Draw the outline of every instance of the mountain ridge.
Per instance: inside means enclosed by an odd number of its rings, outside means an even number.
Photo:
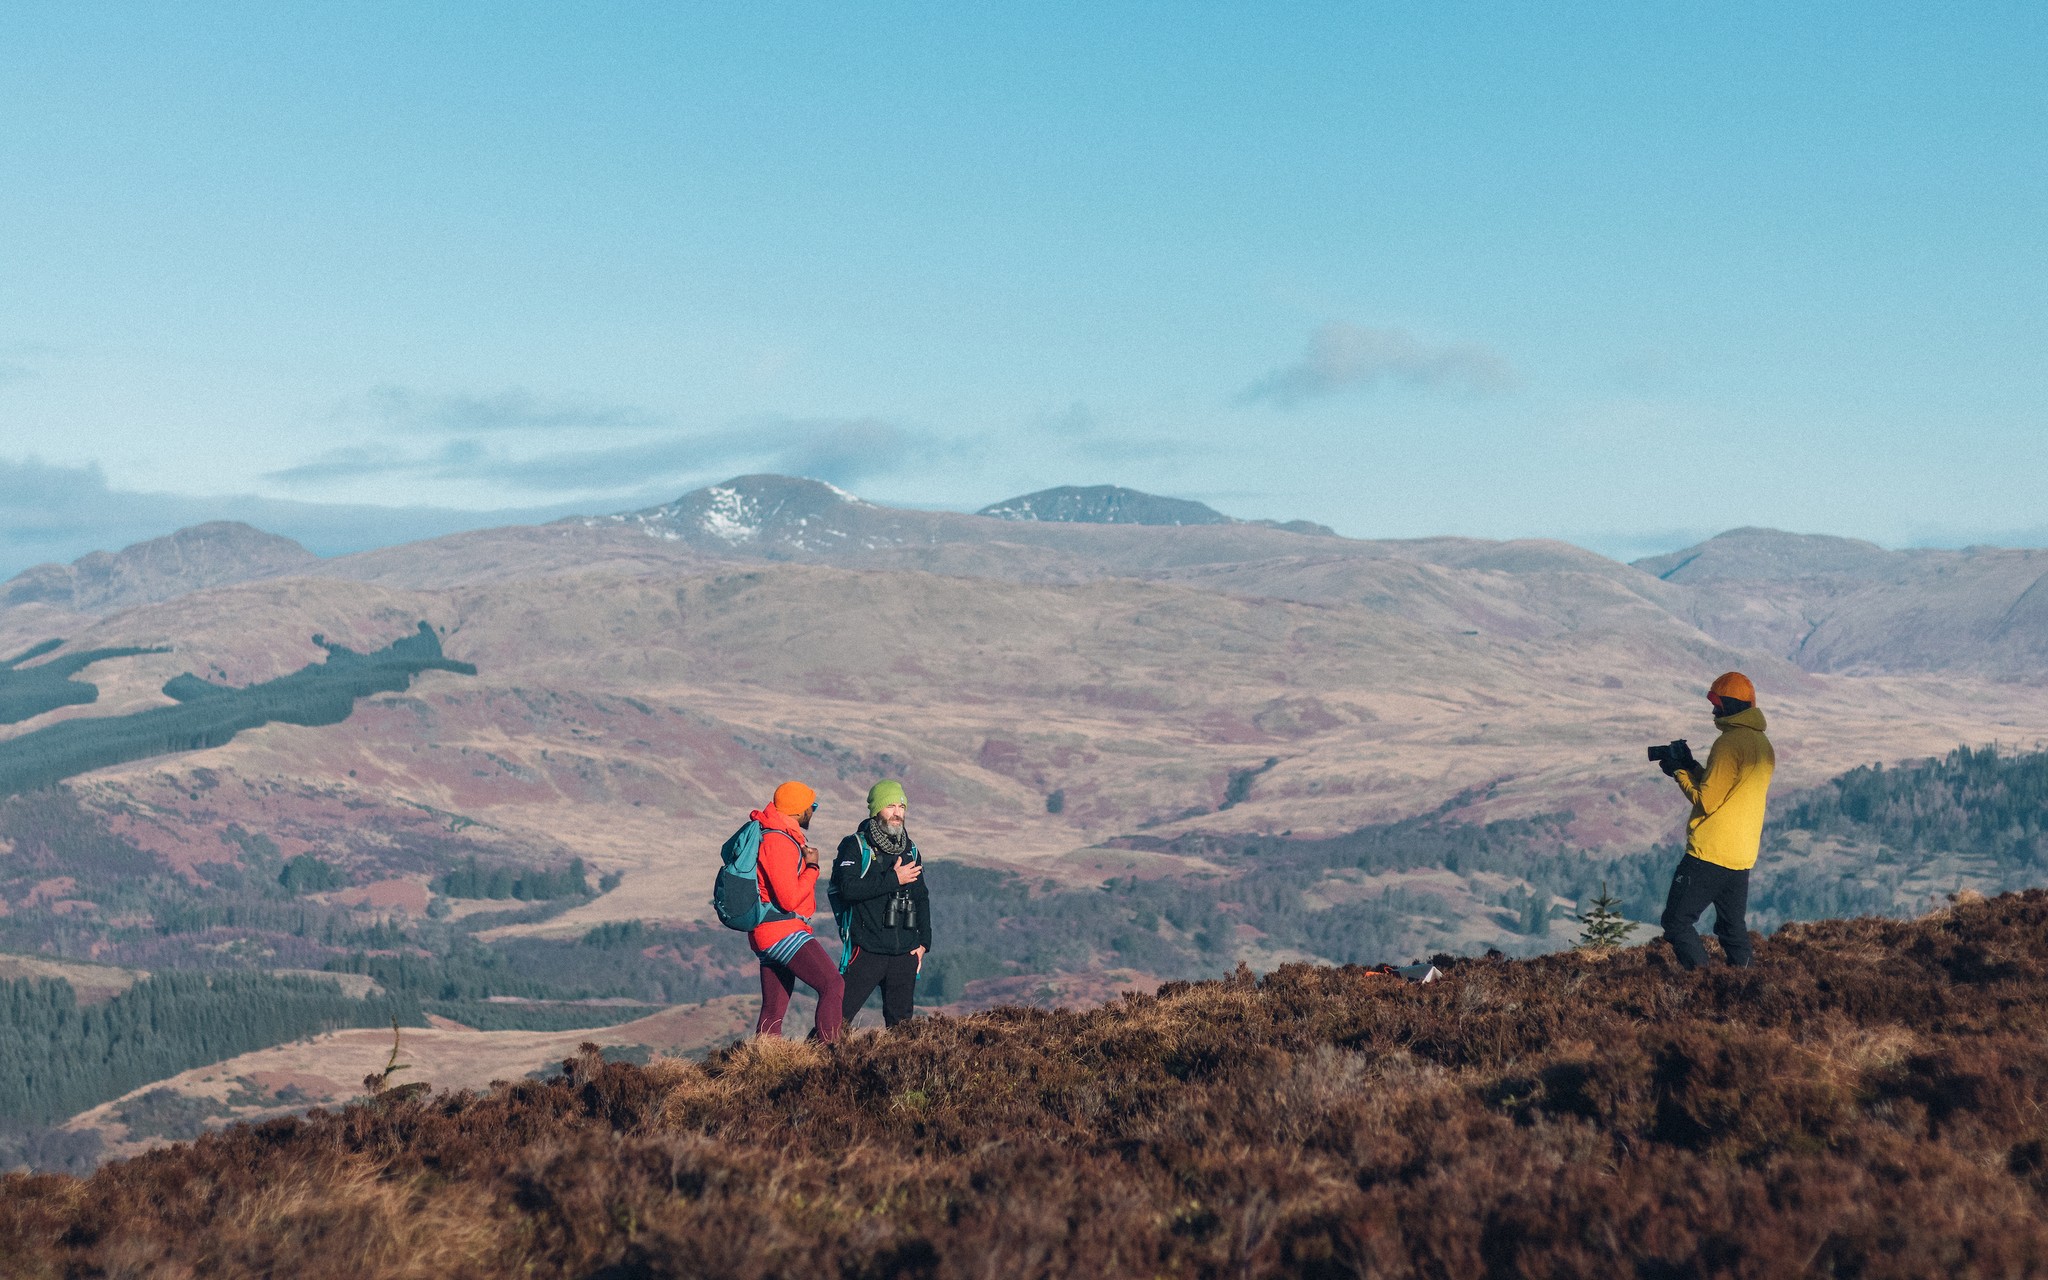
[[[803,562],[1003,581],[1072,584],[1116,578],[1177,582],[1241,596],[1315,603],[1377,603],[1414,617],[1432,609],[1463,628],[1525,635],[1578,629],[1625,597],[1637,599],[1718,641],[1822,673],[1867,674],[1965,671],[2005,679],[2037,680],[2048,666],[2048,551],[1990,548],[1893,552],[1858,540],[1754,528],[1733,529],[1690,548],[1624,565],[1568,543],[1534,539],[1503,542],[1448,537],[1372,541],[1209,513],[1201,523],[1137,523],[1103,510],[1052,511],[1067,518],[1012,518],[883,507],[816,480],[745,475],[639,511],[467,533],[325,560],[243,525],[201,526],[68,566],[38,566],[0,587],[0,648],[74,630],[80,619],[242,582],[310,575],[429,590],[590,570],[656,574],[715,563]],[[1150,501],[1153,496],[1107,486],[1042,491]]]
[[[1200,502],[1163,497],[1116,485],[1068,486],[1039,491],[985,506],[975,514],[1008,520],[1177,526],[1233,523],[1233,519]]]
[[[1009,520],[1096,524],[1135,524],[1174,527],[1215,524],[1247,524],[1300,534],[1332,538],[1340,537],[1331,527],[1308,520],[1279,521],[1268,519],[1244,520],[1228,516],[1200,502],[1159,496],[1117,485],[1069,486],[1044,490],[995,503],[976,511],[977,515]]]
[[[1859,540],[1748,527],[1727,531],[1690,548],[1633,562],[1633,566],[1687,592],[1681,616],[1726,643],[1773,653],[1812,671],[1854,674],[1971,670],[2009,679],[2039,680],[2048,666],[2048,551],[2029,548],[1914,549],[1893,551]]]
[[[869,502],[823,481],[775,475],[747,475],[689,492],[668,503],[631,512],[578,517],[561,522],[593,529],[628,528],[705,553],[769,559],[830,559],[854,556],[941,554],[939,548],[1003,546],[1013,554],[1024,547],[1057,557],[1086,559],[1096,547],[1144,545],[1169,531],[1206,532],[1204,546],[1237,548],[1270,546],[1277,555],[1296,550],[1285,542],[1260,542],[1269,532],[1310,533],[1345,542],[1324,527],[1307,522],[1240,521],[1196,504],[1112,486],[1044,491],[1056,495],[1083,495],[1083,505],[1055,508],[1055,514],[1013,518],[991,514],[897,508]],[[1200,518],[1150,518],[1165,511],[1201,513]]]
[[[296,542],[237,521],[217,521],[188,527],[114,551],[94,551],[66,565],[53,563],[30,567],[0,585],[0,607],[39,604],[87,614],[165,600],[196,589],[289,574],[317,563],[319,558]]]

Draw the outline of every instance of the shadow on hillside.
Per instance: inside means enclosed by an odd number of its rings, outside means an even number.
[[[162,691],[178,703],[126,715],[68,720],[0,743],[0,796],[47,786],[83,772],[149,757],[222,746],[242,731],[273,722],[312,726],[338,723],[348,718],[356,701],[376,693],[404,691],[419,672],[436,669],[474,676],[474,665],[445,658],[431,625],[422,621],[415,633],[365,655],[314,635],[313,642],[327,652],[326,660],[274,680],[238,689],[213,684],[188,673],[172,678]],[[103,650],[102,657],[163,650]],[[54,663],[8,674],[19,677],[47,670]],[[90,685],[79,685],[92,694],[72,701],[91,701],[97,694]]]
[[[48,640],[8,659],[0,660],[0,724],[15,724],[64,706],[92,704],[98,697],[98,686],[71,678],[90,665],[103,660],[169,652],[166,648],[111,648],[82,651],[25,668],[20,665],[46,655],[62,645],[62,639]]]

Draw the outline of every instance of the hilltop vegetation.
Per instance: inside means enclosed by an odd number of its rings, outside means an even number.
[[[2048,1028],[2048,891],[1956,906],[1921,921],[1838,921],[1788,928],[1762,944],[1755,969],[1680,974],[1658,949],[1453,964],[1443,981],[1418,987],[1356,969],[1297,967],[1162,990],[1082,1013],[1009,1008],[855,1035],[832,1049],[773,1041],[745,1044],[697,1064],[605,1064],[593,1047],[558,1079],[451,1096],[402,1097],[230,1131],[102,1169],[88,1181],[12,1175],[0,1188],[0,1257],[23,1278],[117,1271],[240,1276],[934,1277],[1153,1276],[2017,1275],[2048,1268],[2048,1066],[2038,1047]]]

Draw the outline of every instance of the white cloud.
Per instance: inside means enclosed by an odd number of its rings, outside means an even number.
[[[1518,379],[1506,359],[1483,347],[1470,344],[1437,345],[1424,342],[1404,330],[1374,328],[1334,322],[1317,329],[1300,361],[1273,371],[1248,388],[1242,399],[1286,407],[1343,391],[1387,384],[1491,394],[1513,389]]]
[[[474,439],[453,440],[433,450],[408,452],[380,445],[355,445],[333,449],[313,460],[267,474],[266,478],[289,485],[315,487],[362,478],[397,474],[438,481],[481,482],[528,493],[561,495],[637,492],[653,485],[729,474],[736,469],[754,469],[810,477],[846,486],[888,469],[908,450],[932,443],[925,437],[878,419],[784,419],[776,418],[710,433],[662,436],[591,448],[532,452],[487,447]]]
[[[373,388],[364,397],[339,405],[332,416],[339,420],[369,419],[388,429],[411,432],[423,430],[456,433],[527,431],[601,431],[647,429],[662,425],[661,417],[639,407],[564,396],[544,397],[519,387],[484,395],[430,395],[392,384]]]

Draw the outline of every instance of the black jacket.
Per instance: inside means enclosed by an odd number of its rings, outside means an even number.
[[[851,909],[850,942],[863,951],[881,955],[906,955],[921,945],[929,950],[932,939],[928,891],[922,877],[906,886],[898,884],[894,871],[897,862],[921,861],[914,844],[899,860],[872,850],[866,875],[861,872],[862,850],[858,832],[840,841],[830,879],[838,904]],[[899,899],[909,907],[908,913],[899,905],[896,926],[889,923],[891,899]],[[914,913],[915,926],[903,924]]]

